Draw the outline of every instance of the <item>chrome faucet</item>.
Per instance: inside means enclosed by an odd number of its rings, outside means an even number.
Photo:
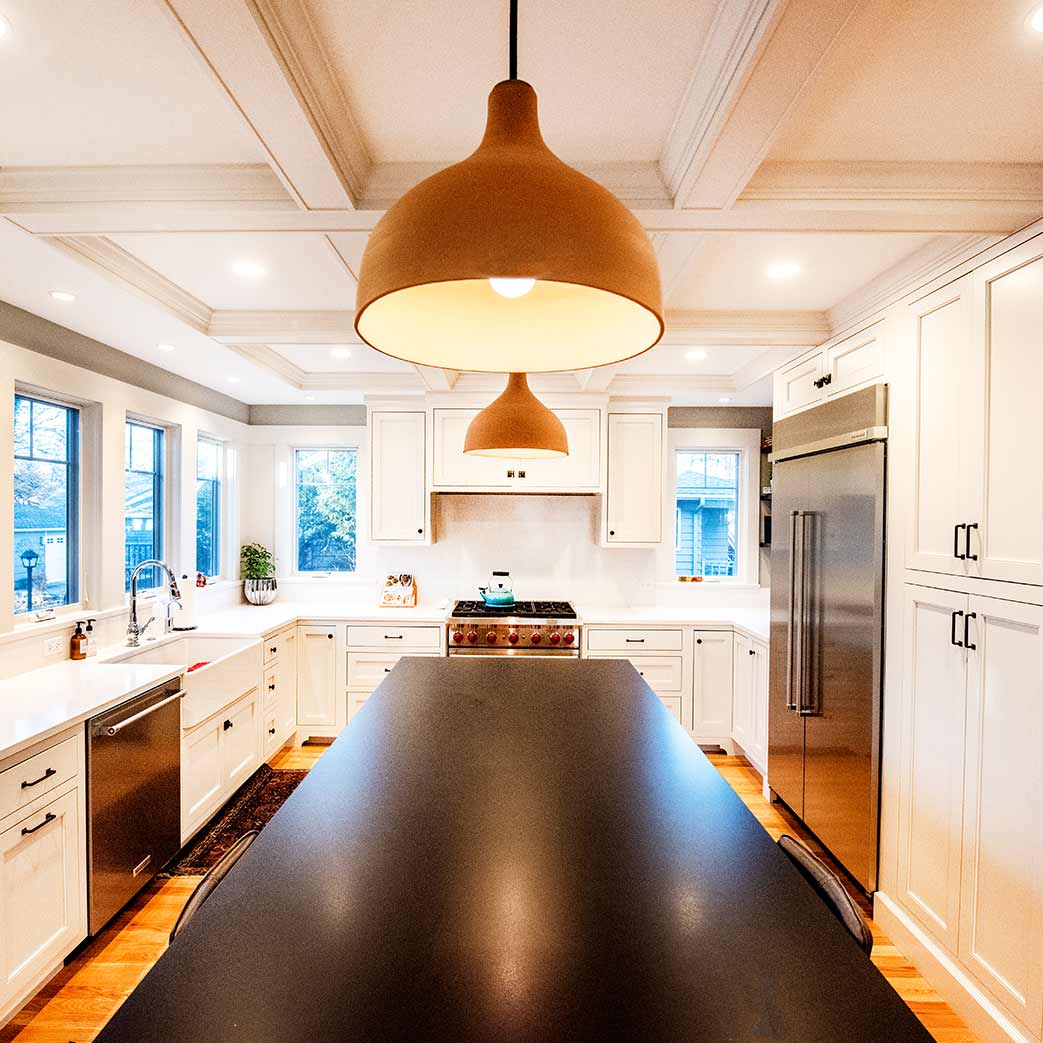
[[[169,580],[170,601],[167,606],[165,633],[169,633],[172,626],[172,615],[171,604],[176,601],[180,607],[181,597],[174,574],[167,564],[157,559],[149,559],[138,564],[132,572],[130,586],[130,613],[127,631],[127,647],[138,647],[140,636],[152,621],[151,617],[143,626],[139,626],[137,618],[137,585],[139,574],[146,568],[153,567],[163,570]]]

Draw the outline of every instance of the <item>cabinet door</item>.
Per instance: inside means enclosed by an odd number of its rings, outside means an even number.
[[[911,305],[906,321],[905,342],[912,352],[915,371],[914,454],[909,517],[910,525],[906,563],[909,568],[960,575],[968,574],[967,561],[957,556],[964,553],[965,531],[956,527],[977,520],[979,439],[979,388],[972,389],[980,368],[971,338],[970,281],[965,278]]]
[[[763,775],[767,773],[769,686],[769,646],[761,642],[753,641],[751,647],[753,668],[752,691],[752,733],[750,745],[746,751],[748,757]]]
[[[281,636],[280,657],[280,687],[279,698],[276,705],[276,722],[278,741],[280,745],[295,731],[297,711],[297,692],[298,658],[297,654],[298,640],[295,627]]]
[[[775,377],[775,403],[774,410],[776,419],[790,415],[824,400],[825,391],[815,384],[824,376],[825,357],[823,352],[819,351],[810,356],[798,361],[778,372]]]
[[[1043,412],[1040,389],[1043,385],[1043,248],[1036,239],[981,268],[974,277],[974,343],[984,347],[984,377],[971,388],[978,399],[984,430],[978,433],[978,445],[984,447],[984,460],[976,461],[975,476],[983,482],[982,509],[969,511],[966,520],[980,523],[972,533],[972,550],[980,554],[981,575],[1000,580],[1043,584],[1043,459],[1039,450],[1043,442]]]
[[[507,476],[507,471],[516,469],[515,462],[497,458],[465,455],[463,449],[467,427],[480,410],[456,408],[435,408],[433,412],[433,488],[511,488],[514,480]]]
[[[221,715],[222,767],[225,791],[229,793],[245,782],[257,767],[259,762],[259,720],[258,701],[255,694],[235,704],[226,714]]]
[[[900,900],[950,952],[956,953],[959,921],[966,701],[966,650],[952,643],[963,639],[963,616],[967,609],[967,595],[908,584],[905,590],[901,759],[899,793],[898,888]]]
[[[662,541],[663,486],[663,414],[610,414],[608,418],[608,470],[605,517],[605,542],[609,545],[654,544]]]
[[[694,708],[693,731],[698,737],[730,739],[732,725],[733,685],[733,633],[723,631],[696,631],[695,636],[694,667]]]
[[[1036,1037],[1043,1027],[1043,761],[1040,755],[1040,738],[1043,734],[1043,608],[973,595],[969,600],[971,649],[969,659],[962,900],[959,942],[961,960]]]
[[[182,739],[181,794],[182,818],[182,841],[186,839],[197,827],[220,803],[223,797],[224,778],[221,745],[221,733],[222,717],[216,717],[195,729]]]
[[[753,685],[754,677],[752,640],[737,634],[734,638],[733,699],[732,730],[731,734],[736,743],[746,751],[752,740],[753,723]]]
[[[78,791],[74,788],[9,826],[0,837],[0,1014],[51,967],[60,962],[85,935],[85,900],[81,870],[84,858],[78,809]]]
[[[372,411],[370,415],[370,458],[371,474],[370,501],[371,539],[376,542],[413,543],[427,543],[427,514],[425,412]]]
[[[301,727],[331,727],[336,725],[337,647],[334,630],[330,627],[302,626],[298,628],[298,650],[297,725]]]
[[[879,323],[830,347],[827,351],[825,376],[829,378],[825,388],[828,397],[835,397],[863,384],[879,379],[883,373],[884,367],[883,324]]]
[[[600,485],[600,458],[601,410],[576,410],[554,410],[566,429],[569,453],[566,458],[521,460],[513,462],[519,475],[524,471],[525,477],[518,479],[518,488],[534,487],[553,489],[598,489]]]

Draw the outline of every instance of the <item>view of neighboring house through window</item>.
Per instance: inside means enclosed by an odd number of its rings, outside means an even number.
[[[295,449],[295,499],[296,567],[298,572],[354,572],[356,567],[356,476],[357,454],[356,449]]]
[[[78,523],[79,411],[75,408],[16,394],[14,414],[14,598],[16,614],[76,603],[78,599]]]
[[[163,430],[137,422],[128,421],[126,425],[125,466],[125,589],[130,590],[131,574],[137,565],[149,559],[163,559]],[[146,589],[160,586],[161,578],[157,569],[147,568],[138,576],[138,589]]]
[[[735,577],[739,574],[738,547],[738,520],[741,453],[733,451],[691,450],[677,450],[676,518],[675,523],[675,556],[676,574],[680,576]]]
[[[197,445],[197,500],[196,523],[196,570],[209,577],[219,576],[221,572],[220,546],[221,490],[221,466],[222,446],[217,442],[200,438]]]

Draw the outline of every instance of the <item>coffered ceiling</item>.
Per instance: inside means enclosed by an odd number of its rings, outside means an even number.
[[[359,343],[352,328],[356,276],[369,232],[391,202],[428,173],[469,153],[482,132],[486,94],[506,68],[506,2],[338,0],[0,0],[8,32],[0,37],[0,262],[0,297],[249,402],[357,402],[366,394],[478,386],[483,378],[426,370],[390,360]],[[621,366],[548,378],[554,389],[670,394],[684,402],[766,402],[770,369],[861,315],[870,301],[1043,215],[1043,137],[1036,104],[1043,75],[1043,35],[1027,29],[1025,0],[653,0],[521,0],[520,73],[538,88],[543,132],[555,151],[616,192],[642,219],[660,259],[669,327],[661,346]],[[47,294],[56,287],[75,293],[76,301],[58,305]]]

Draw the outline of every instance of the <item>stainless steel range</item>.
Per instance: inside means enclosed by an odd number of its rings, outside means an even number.
[[[448,625],[448,654],[453,655],[469,655],[579,657],[581,627],[576,618],[576,612],[569,602],[561,601],[517,601],[508,606],[491,606],[479,601],[456,601]]]

